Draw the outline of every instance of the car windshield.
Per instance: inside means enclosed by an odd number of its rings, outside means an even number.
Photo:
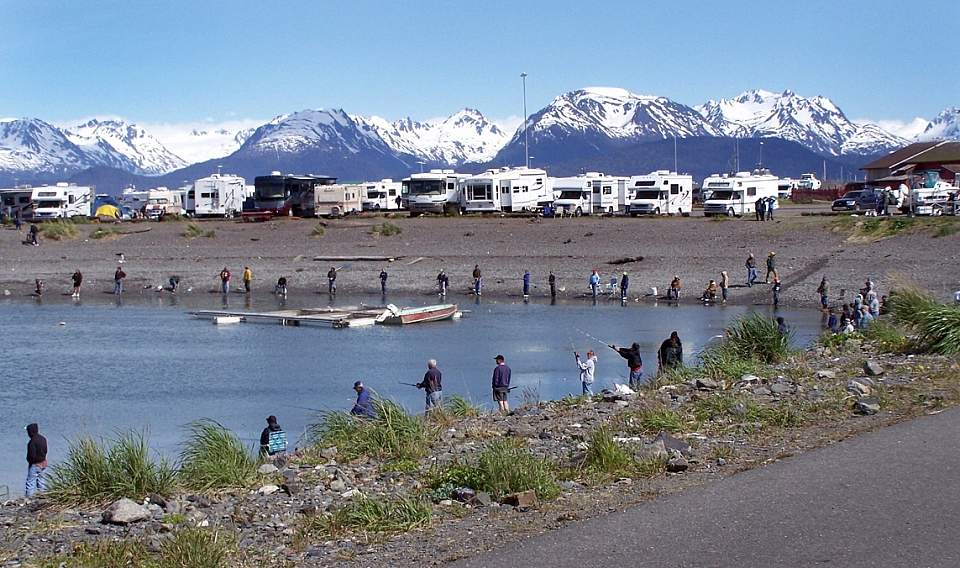
[[[862,192],[858,191],[852,191],[854,192],[849,192],[842,197],[845,199],[858,199],[862,196]]]
[[[646,199],[650,200],[659,198],[660,192],[657,190],[640,190],[636,191],[634,199]]]
[[[577,200],[583,198],[584,194],[581,190],[563,190],[560,194],[559,199],[568,200]]]
[[[729,200],[733,199],[734,192],[731,190],[718,190],[713,192],[710,198],[712,200]]]
[[[412,180],[407,183],[408,190],[411,195],[432,194],[439,194],[443,193],[444,182],[441,180]]]
[[[283,181],[257,181],[255,188],[255,194],[257,199],[264,200],[268,200],[285,199],[285,187]]]
[[[35,208],[40,209],[58,209],[63,206],[64,202],[60,200],[44,200],[36,202]]]

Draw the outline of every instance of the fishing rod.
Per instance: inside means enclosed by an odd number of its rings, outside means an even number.
[[[580,329],[576,328],[576,332],[577,331],[588,338],[593,340],[607,347],[611,347],[612,349],[612,344],[586,332]]]
[[[420,388],[420,385],[416,384],[403,382],[399,382],[400,385],[410,386],[413,387]]]

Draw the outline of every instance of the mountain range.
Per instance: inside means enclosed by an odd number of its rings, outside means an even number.
[[[446,118],[426,121],[396,120],[350,114],[341,109],[304,110],[278,116],[255,129],[194,131],[183,140],[209,142],[224,155],[190,164],[140,126],[118,120],[90,120],[76,126],[58,127],[36,118],[0,121],[0,184],[81,179],[108,191],[117,191],[116,184],[175,185],[216,171],[216,167],[250,178],[274,170],[296,173],[324,173],[348,180],[402,177],[419,168],[452,167],[471,172],[490,166],[523,164],[524,124],[510,134],[474,109],[465,108]],[[829,163],[852,170],[866,160],[911,142],[872,123],[854,123],[828,97],[802,97],[792,92],[747,91],[732,99],[711,100],[693,108],[665,97],[635,94],[619,88],[593,87],[564,93],[528,117],[525,124],[532,164],[562,175],[606,165],[620,173],[636,173],[669,142],[671,153],[674,139],[686,141],[681,147],[708,153],[700,157],[684,153],[685,168],[697,163],[708,171],[728,168],[736,138],[750,141],[765,140],[764,163],[781,175],[797,175],[791,168]],[[960,107],[946,109],[927,124],[917,139],[960,138]],[[660,160],[650,168],[669,167]],[[183,149],[195,159],[203,154]]]

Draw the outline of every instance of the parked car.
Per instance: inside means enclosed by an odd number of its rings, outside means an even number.
[[[846,193],[841,197],[833,202],[831,208],[834,211],[868,211],[875,210],[878,200],[881,199],[881,193],[870,190],[854,190]]]

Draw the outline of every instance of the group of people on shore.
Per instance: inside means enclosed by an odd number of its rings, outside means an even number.
[[[827,277],[823,276],[816,291],[820,301],[820,307],[827,315],[827,328],[834,333],[851,333],[868,328],[873,321],[882,314],[886,313],[887,296],[879,294],[873,281],[868,278],[850,303],[842,301],[840,306],[831,306],[829,297],[830,287]]]

